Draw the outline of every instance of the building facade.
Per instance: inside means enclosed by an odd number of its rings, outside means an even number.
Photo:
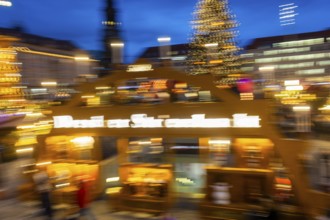
[[[243,64],[241,68],[242,72],[246,73],[253,76],[257,79],[261,79],[265,81],[264,85],[271,84],[280,84],[285,80],[299,79],[311,83],[322,83],[330,81],[330,63],[329,59],[330,55],[330,29],[322,31],[281,36],[276,36],[254,39],[252,43],[246,46],[240,56]],[[176,68],[184,70],[185,68],[188,50],[188,44],[179,44],[177,45],[171,45],[167,55],[171,65]],[[160,54],[161,46],[158,47],[152,47],[148,48],[141,54],[140,58],[145,58],[154,63],[161,63]]]
[[[100,74],[101,76],[109,74],[109,70],[113,69],[114,65],[123,64],[123,51],[124,43],[120,35],[120,28],[121,23],[117,21],[117,11],[114,5],[114,0],[106,0],[104,9],[105,19],[102,23],[103,27],[104,25],[103,32],[103,45],[102,70]]]
[[[94,77],[93,71],[97,65],[96,61],[89,58],[88,52],[80,49],[68,41],[54,39],[26,33],[22,30],[17,28],[12,29],[6,28],[0,28],[0,32],[1,38],[5,39],[7,35],[18,39],[17,41],[13,41],[9,47],[14,49],[16,52],[17,61],[19,65],[21,81],[22,86],[26,87],[26,93],[40,97],[38,94],[53,93],[57,93],[58,89],[53,88],[61,88],[65,90],[78,82],[77,80],[83,77]]]
[[[304,81],[309,84],[329,82],[330,80],[330,60],[330,30],[326,30],[322,31],[280,36],[267,37],[255,39],[251,44],[247,46],[245,52],[241,57],[245,60],[245,64],[242,68],[242,70],[262,79],[265,85],[274,84],[279,85],[285,80],[289,80],[298,79]]]

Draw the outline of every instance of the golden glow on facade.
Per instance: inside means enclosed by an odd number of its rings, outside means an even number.
[[[28,53],[41,55],[55,57],[59,58],[63,58],[77,60],[77,57],[75,56],[71,56],[58,54],[45,52],[37,51],[32,50],[26,47],[11,47],[17,51],[25,53]],[[90,61],[96,61],[98,60],[88,59]]]
[[[57,82],[41,82],[41,86],[57,86]]]
[[[76,56],[74,59],[77,61],[88,61],[89,59],[89,57],[85,56]]]
[[[22,153],[33,152],[33,148],[31,147],[27,148],[18,149],[17,148],[16,153]]]

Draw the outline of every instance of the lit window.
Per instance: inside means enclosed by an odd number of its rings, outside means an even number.
[[[321,74],[325,73],[325,69],[309,69],[307,70],[300,70],[296,71],[296,74],[307,75],[317,74]]]
[[[284,64],[278,65],[279,70],[280,69],[284,69],[299,68],[308,67],[312,67],[314,66],[314,62],[306,62],[302,63],[288,64]]]
[[[310,51],[310,47],[303,47],[301,48],[294,48],[286,49],[276,50],[272,50],[264,51],[264,55],[275,55],[279,54],[294,53],[303,52]]]
[[[324,61],[320,61],[316,62],[316,65],[323,66],[330,65],[330,60],[322,60]]]
[[[273,44],[273,47],[289,47],[304,46],[311,45],[320,44],[324,43],[324,39],[322,38],[315,38],[317,39],[300,40],[295,41],[291,41],[276,43]]]

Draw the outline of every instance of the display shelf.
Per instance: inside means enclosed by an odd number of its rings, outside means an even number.
[[[127,164],[124,164],[119,168],[122,185],[120,192],[113,194],[109,194],[110,203],[114,209],[120,210],[135,211],[158,214],[165,213],[171,206],[172,199],[170,191],[171,191],[172,167],[173,166],[165,164],[161,165],[153,164],[136,164],[131,163]]]

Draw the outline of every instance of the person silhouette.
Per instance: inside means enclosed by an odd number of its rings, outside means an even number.
[[[35,184],[36,191],[38,192],[42,207],[44,211],[44,214],[50,219],[54,218],[53,217],[53,212],[51,198],[52,185],[49,178],[48,174],[45,167],[40,167],[38,172],[33,175],[33,180]]]
[[[96,220],[96,218],[92,212],[90,208],[90,204],[91,200],[90,191],[88,186],[88,182],[83,180],[80,180],[79,184],[78,182],[77,200],[77,204],[79,208],[79,213],[81,218],[82,216],[86,217],[88,219],[92,220]]]

